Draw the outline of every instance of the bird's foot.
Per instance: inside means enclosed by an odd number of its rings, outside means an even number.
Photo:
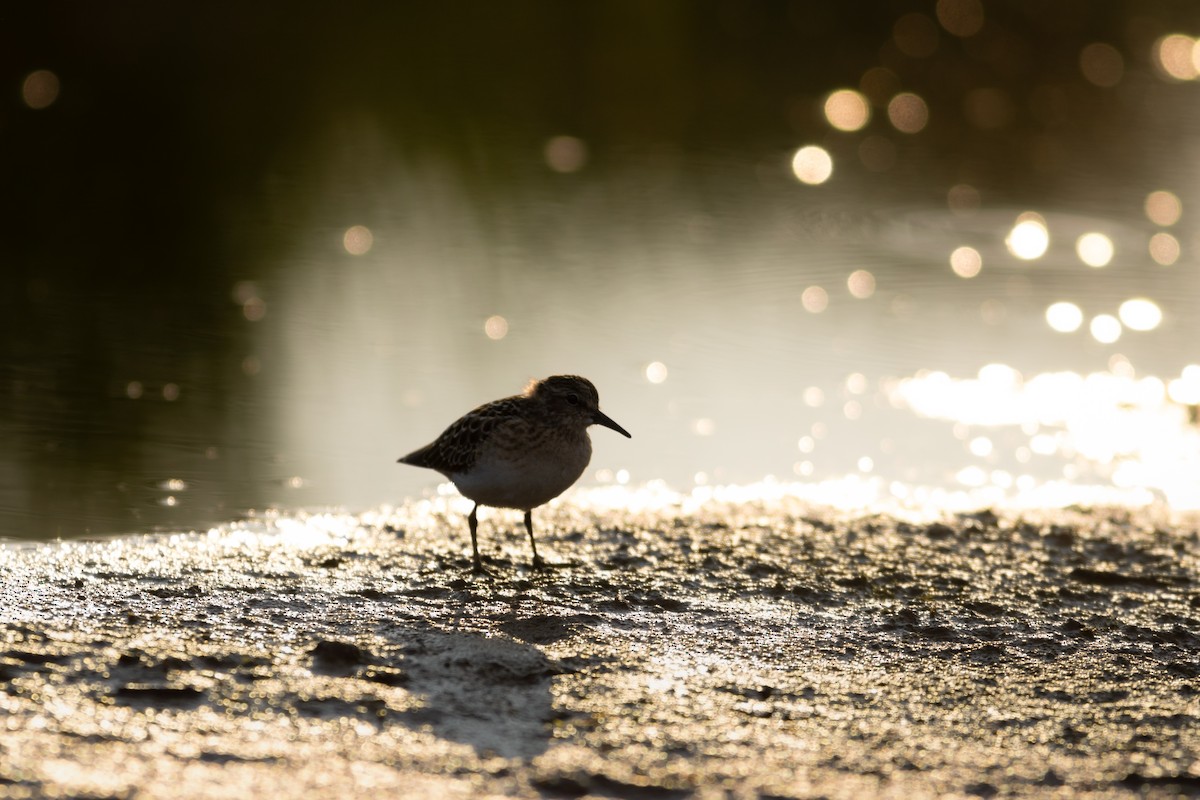
[[[494,574],[484,566],[481,560],[477,559],[473,561],[473,565],[470,574],[484,576],[490,578],[494,577]]]

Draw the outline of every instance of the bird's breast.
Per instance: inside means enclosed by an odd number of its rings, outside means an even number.
[[[590,462],[591,444],[585,430],[578,436],[555,435],[551,433],[533,434],[522,437],[494,437],[471,469],[449,476],[461,493],[481,505],[527,510],[541,505],[558,496],[578,480]]]

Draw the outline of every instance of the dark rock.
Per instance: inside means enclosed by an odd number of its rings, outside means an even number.
[[[1075,568],[1067,575],[1070,579],[1085,583],[1106,586],[1144,586],[1156,588],[1162,588],[1171,584],[1156,575],[1133,575],[1104,570],[1098,570],[1087,568]]]
[[[351,666],[368,663],[369,659],[368,654],[356,645],[347,642],[323,641],[317,643],[310,651],[315,665],[325,669]]]
[[[396,668],[382,667],[368,667],[357,673],[360,679],[369,681],[392,687],[400,687],[408,685],[410,681],[409,675],[404,671]]]
[[[986,798],[990,798],[998,794],[999,790],[995,785],[987,782],[979,782],[965,786],[963,791],[968,794]]]
[[[156,702],[162,702],[170,704],[177,704],[195,700],[203,696],[204,692],[196,687],[177,685],[126,683],[116,690],[115,695],[120,698],[152,704]]]

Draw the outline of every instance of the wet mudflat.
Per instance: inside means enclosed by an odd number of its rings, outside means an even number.
[[[380,795],[655,798],[709,797],[1170,796],[1200,794],[1200,538],[1195,521],[1159,519],[1147,512],[1073,510],[998,517],[990,512],[919,524],[882,517],[849,517],[781,500],[767,505],[712,503],[698,511],[590,512],[569,504],[537,513],[540,550],[557,568],[531,573],[520,518],[490,511],[480,530],[492,577],[471,576],[463,517],[422,504],[380,514],[265,518],[200,534],[2,547],[0,797],[331,797],[372,790]]]

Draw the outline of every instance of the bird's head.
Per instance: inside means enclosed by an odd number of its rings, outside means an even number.
[[[557,375],[530,383],[525,394],[541,401],[554,416],[576,420],[584,427],[593,424],[598,424],[609,428],[631,439],[628,432],[600,410],[597,390],[591,382],[583,377],[571,375]]]

